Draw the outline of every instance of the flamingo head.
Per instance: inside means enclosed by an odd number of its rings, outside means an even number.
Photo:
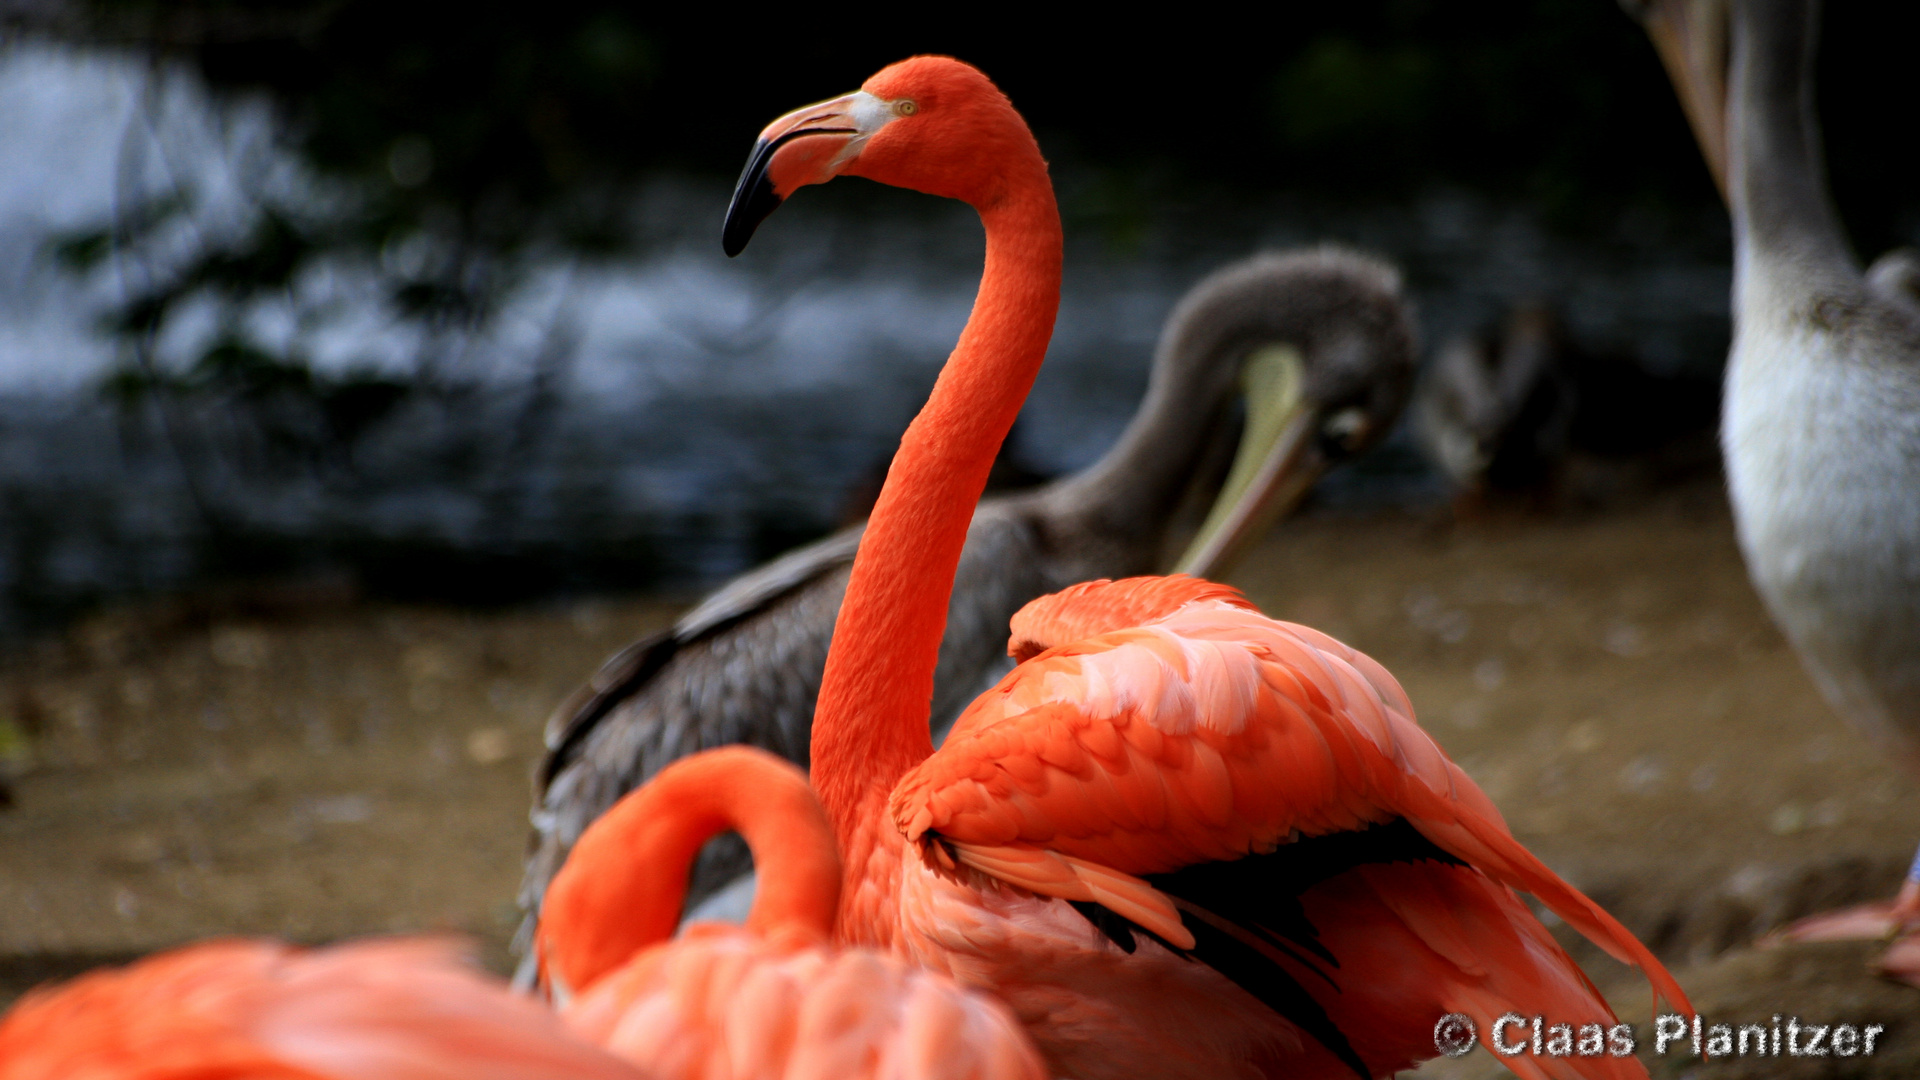
[[[797,109],[775,120],[762,131],[735,189],[723,232],[723,246],[729,257],[742,251],[758,225],[798,188],[846,174],[959,200],[986,210],[1006,194],[1008,176],[1040,159],[1037,143],[1007,98],[977,68],[945,56],[919,56],[890,65],[868,79],[859,91]]]

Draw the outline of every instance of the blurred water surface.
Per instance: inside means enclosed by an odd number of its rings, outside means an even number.
[[[211,99],[188,72],[113,53],[17,44],[0,57],[0,329],[0,632],[26,629],[105,597],[172,589],[216,578],[349,567],[373,588],[405,594],[510,599],[581,588],[650,587],[689,592],[839,523],[879,473],[968,314],[983,244],[971,212],[853,182],[803,195],[772,218],[740,260],[724,259],[717,238],[728,190],[714,181],[658,176],[632,199],[638,254],[590,261],[559,250],[526,250],[503,274],[505,301],[482,325],[425,325],[397,310],[376,279],[442,253],[396,243],[369,261],[324,260],[238,315],[239,334],[270,355],[297,355],[321,377],[392,389],[381,410],[339,439],[341,415],[280,397],[213,399],[105,394],[116,370],[182,371],[237,324],[215,306],[173,320],[135,355],[99,321],[183,253],[256,225],[266,201],[321,204],[337,196],[279,148],[266,106]],[[1214,266],[1254,251],[1333,241],[1382,253],[1405,268],[1428,346],[1492,322],[1522,298],[1556,302],[1582,346],[1636,356],[1655,372],[1712,371],[1726,344],[1727,233],[1719,214],[1683,219],[1630,210],[1607,236],[1558,237],[1529,206],[1446,189],[1391,203],[1355,204],[1275,190],[1262,199],[1201,195],[1113,224],[1085,176],[1058,176],[1069,223],[1065,295],[1050,357],[1014,436],[1013,456],[1043,475],[1080,468],[1104,451],[1135,408],[1161,321],[1181,292]],[[1440,489],[1399,438],[1321,493],[1336,506],[1431,501]],[[159,222],[137,254],[116,250],[80,269],[55,257],[61,238],[176,196],[181,209]]]

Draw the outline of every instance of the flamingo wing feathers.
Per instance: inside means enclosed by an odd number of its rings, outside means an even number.
[[[1644,970],[1661,996],[1684,1008],[1687,998],[1663,967],[1633,935],[1515,841],[1491,799],[1416,725],[1406,694],[1384,668],[1364,655],[1310,628],[1270,620],[1236,602],[1201,600],[1139,625],[1044,649],[963,712],[942,748],[902,779],[892,793],[893,820],[911,842],[941,843],[949,858],[1041,894],[1087,901],[1095,866],[1107,871],[1106,888],[1126,890],[1136,910],[1165,911],[1173,903],[1141,878],[1273,851],[1290,840],[1361,829],[1403,818],[1440,849],[1514,888],[1527,891],[1611,954]],[[1191,939],[1128,911],[1128,917],[1183,948]],[[1080,598],[1098,604],[1099,589],[1087,589]]]
[[[189,947],[29,995],[0,1024],[0,1078],[7,1080],[555,1080],[640,1080],[649,1075],[568,1033],[549,1009],[467,969],[454,942],[438,939],[388,939],[308,951],[269,942],[229,940]]]
[[[1342,1029],[1369,1033],[1375,1039],[1362,1046],[1370,1065],[1385,1073],[1409,1067],[1432,1054],[1432,1026],[1437,1015],[1465,1013],[1484,1037],[1500,1017],[1524,1001],[1528,1011],[1571,1026],[1589,1041],[1587,1053],[1570,1056],[1526,1054],[1501,1060],[1523,1078],[1621,1079],[1648,1075],[1635,1059],[1594,1052],[1616,1021],[1605,1000],[1511,889],[1465,866],[1418,862],[1366,865],[1308,891],[1303,897],[1305,916],[1324,927],[1324,943],[1341,961],[1343,993],[1322,998],[1332,1021]],[[1506,1038],[1526,1037],[1530,1032],[1508,1029]],[[1397,1033],[1398,1042],[1377,1041]]]
[[[95,971],[62,986],[31,991],[0,1022],[0,1078],[7,1080],[143,1080],[177,1076],[258,1077],[262,1080],[318,1080],[320,1075],[280,1059],[229,1018],[237,988],[264,984],[282,949],[261,943],[234,941],[213,943],[156,958],[126,969]]]

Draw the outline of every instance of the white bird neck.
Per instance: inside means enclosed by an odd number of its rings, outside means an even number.
[[[1812,69],[1818,26],[1818,0],[1752,0],[1733,4],[1728,116],[1728,191],[1736,236],[1736,260],[1741,277],[1790,278],[1796,293],[1857,283],[1860,274],[1827,191],[1819,130],[1813,107]]]

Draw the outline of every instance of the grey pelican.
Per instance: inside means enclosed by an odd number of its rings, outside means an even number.
[[[1739,538],[1751,579],[1830,703],[1907,769],[1920,772],[1920,301],[1915,300],[1916,265],[1910,253],[1895,253],[1862,274],[1828,196],[1811,94],[1818,5],[1810,0],[1658,0],[1641,11],[1732,212],[1735,238],[1734,338],[1728,362],[1721,437]],[[1793,937],[1878,936],[1920,927],[1919,863],[1894,901],[1805,920],[1787,931]],[[1920,985],[1920,938],[1908,937],[1882,961],[1889,973]]]
[[[1300,500],[1323,470],[1372,446],[1393,424],[1406,398],[1416,358],[1415,331],[1397,271],[1380,261],[1336,248],[1253,257],[1222,269],[1195,286],[1172,311],[1157,347],[1145,399],[1115,446],[1085,470],[1029,492],[982,501],[974,517],[954,586],[931,712],[941,726],[1011,666],[1006,650],[1009,619],[1026,601],[1080,581],[1161,571],[1170,527],[1199,474],[1219,475],[1237,426],[1245,432],[1210,513],[1176,570],[1214,576],[1282,511]],[[770,562],[713,592],[669,629],[623,649],[554,712],[547,727],[548,754],[536,777],[533,835],[520,900],[531,923],[546,885],[583,829],[623,795],[675,759],[721,744],[751,743],[805,765],[815,699],[834,622],[861,531],[857,525]],[[747,865],[744,847],[715,844],[704,854],[688,890],[691,904],[743,874]],[[1246,421],[1232,424],[1235,401],[1244,392]]]

